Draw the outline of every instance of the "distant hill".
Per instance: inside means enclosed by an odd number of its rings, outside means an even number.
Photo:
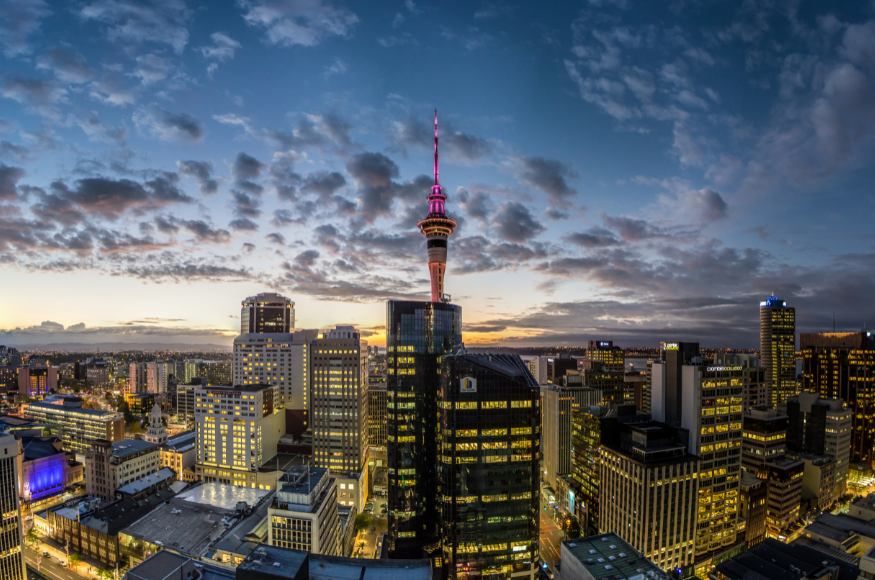
[[[91,343],[73,342],[53,343],[36,345],[32,344],[8,345],[23,351],[69,351],[84,352],[99,351],[104,352],[137,350],[160,351],[208,351],[219,350],[232,351],[232,341],[230,340],[225,344],[217,344],[203,343],[193,344],[162,342],[109,342]]]

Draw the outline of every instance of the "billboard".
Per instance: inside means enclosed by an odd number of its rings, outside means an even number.
[[[477,380],[472,377],[464,377],[460,379],[460,393],[477,393]]]

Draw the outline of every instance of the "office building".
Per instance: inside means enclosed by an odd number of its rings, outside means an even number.
[[[600,580],[609,578],[613,580],[670,580],[670,576],[653,563],[644,557],[634,548],[614,532],[596,535],[589,535],[578,539],[565,541],[560,544],[561,570],[556,572],[556,580]]]
[[[5,394],[9,392],[20,392],[20,386],[18,376],[18,366],[9,366],[5,365],[0,367],[0,393]]]
[[[316,466],[328,468],[335,474],[361,470],[366,462],[368,437],[367,406],[368,366],[367,343],[361,340],[359,331],[351,326],[338,326],[334,329],[326,331],[311,345],[313,458]]]
[[[749,410],[755,407],[771,407],[771,402],[765,370],[759,363],[759,359],[755,353],[719,352],[715,354],[713,366],[736,367],[741,367],[743,380],[743,413],[748,414]]]
[[[837,464],[835,460],[825,455],[814,455],[803,453],[792,455],[792,459],[800,460],[804,462],[801,492],[802,502],[810,505],[812,511],[816,510],[822,512],[827,511],[835,502],[838,498],[835,485]]]
[[[799,518],[799,513],[802,496],[802,480],[804,472],[804,461],[785,458],[767,464],[768,493],[767,512],[767,534],[769,538],[785,539],[785,530]]]
[[[646,392],[647,385],[646,380],[646,375],[645,371],[629,371],[624,374],[625,404],[634,404],[636,408],[643,411],[648,404],[646,400],[647,393]]]
[[[152,393],[142,392],[125,394],[124,399],[128,406],[128,409],[131,414],[138,417],[146,414],[155,406],[156,395]]]
[[[369,384],[368,393],[368,422],[369,440],[368,445],[372,447],[385,447],[387,434],[387,390],[385,381],[378,384]]]
[[[557,498],[560,505],[577,518],[583,535],[593,535],[598,533],[600,528],[599,519],[601,456],[601,442],[616,442],[619,435],[619,425],[632,422],[650,421],[650,415],[643,413],[638,413],[634,406],[626,404],[614,406],[582,406],[572,410],[572,453],[571,472],[565,479],[568,483],[567,498],[561,496]]]
[[[134,362],[129,365],[127,384],[125,392],[130,394],[137,393],[144,393],[148,391],[147,384],[147,367],[148,363],[138,363]]]
[[[443,357],[440,423],[442,432],[439,482],[441,497],[442,560],[445,579],[499,575],[506,578],[534,578],[538,570],[539,546],[538,508],[539,502],[539,388],[523,362],[515,355],[458,354]],[[401,476],[402,484],[414,478]]]
[[[785,458],[787,443],[787,427],[788,419],[786,415],[780,414],[777,410],[764,407],[753,408],[744,419],[743,425],[742,464],[743,468],[759,478],[765,478],[767,474],[766,463]]]
[[[751,547],[763,541],[766,536],[767,505],[768,497],[768,482],[748,472],[743,470],[739,490],[739,515],[745,522],[745,534],[744,539],[746,547]]]
[[[104,439],[95,441],[85,460],[86,493],[107,502],[115,500],[117,490],[131,482],[158,471],[161,463],[160,450],[157,445],[142,440],[128,439],[114,443]]]
[[[341,554],[341,527],[338,515],[337,484],[327,468],[303,466],[299,468],[294,468],[285,473],[277,484],[276,496],[268,510],[268,545],[333,556]]]
[[[388,531],[387,536],[389,557],[394,559],[419,558],[425,553],[438,553],[440,545],[439,524],[440,509],[436,467],[440,456],[440,427],[438,422],[441,382],[439,359],[454,352],[461,346],[462,310],[460,306],[442,302],[389,301],[387,305],[387,398]]]
[[[585,387],[566,387],[559,385],[548,385],[541,388],[543,403],[542,415],[543,431],[543,462],[544,480],[556,490],[558,476],[569,474],[571,470],[572,446],[572,413],[574,409],[602,404],[602,391]]]
[[[10,434],[0,433],[0,508],[2,515],[2,528],[0,528],[0,578],[11,580],[23,580],[27,578],[23,551],[24,543],[21,511],[19,500],[19,478],[18,469],[19,445],[14,436]]]
[[[176,377],[179,383],[184,384],[189,384],[195,377],[202,377],[206,379],[208,385],[225,386],[232,385],[232,362],[228,361],[195,359],[187,359],[187,360],[176,363],[177,372]]]
[[[259,468],[276,455],[278,439],[285,433],[284,414],[280,404],[279,388],[269,385],[238,385],[233,387],[201,387],[195,391],[195,419],[197,435],[197,461],[195,467],[198,479],[208,482],[218,482],[261,489],[271,489],[273,482],[262,481],[258,476]]]
[[[75,362],[75,376],[76,380],[86,381],[99,388],[106,388],[111,385],[110,376],[111,367],[105,360],[94,358],[83,362]]]
[[[318,330],[298,330],[294,332],[280,333],[252,333],[239,335],[234,341],[233,352],[232,381],[234,385],[248,385],[265,384],[277,387],[280,398],[280,408],[286,409],[287,431],[299,440],[311,426],[310,422],[312,402],[310,398],[311,388],[311,343],[318,338]]]
[[[250,334],[280,334],[292,332],[295,328],[295,313],[294,309],[295,303],[289,299],[276,293],[262,293],[249,297],[242,301],[241,318],[241,335]]]
[[[771,400],[771,406],[775,408],[791,396],[796,395],[796,363],[795,308],[787,306],[786,302],[773,295],[760,303],[760,354],[765,372],[765,377]]]
[[[853,413],[851,409],[845,409],[842,400],[823,398],[814,392],[802,391],[799,395],[789,398],[784,407],[788,416],[787,449],[792,452],[828,456],[835,461],[835,497],[840,497],[846,493],[852,449]],[[863,441],[864,437],[858,437],[857,441]]]
[[[653,362],[652,393],[651,405],[653,418],[687,430],[690,435],[688,452],[701,458],[699,479],[698,516],[696,540],[696,570],[709,569],[714,558],[720,558],[736,548],[738,539],[738,489],[741,472],[743,368],[720,366],[703,366],[698,355],[698,345],[694,343],[662,343],[663,362]]]
[[[606,370],[613,371],[625,372],[625,351],[618,346],[614,346],[613,341],[589,341],[588,344],[586,357],[589,362],[597,362],[602,364]]]
[[[707,510],[698,516],[707,518],[712,506],[698,503],[705,498],[709,504],[718,501],[709,495],[700,496],[699,459],[688,452],[685,442],[689,434],[682,430],[654,421],[620,424],[618,437],[609,443],[602,441],[601,450],[599,525],[602,532],[614,532],[662,570],[681,570],[688,576],[694,564],[697,532],[697,505]],[[721,512],[728,498],[724,495],[719,501]],[[734,523],[735,511],[733,507],[732,518]]]
[[[771,580],[857,580],[859,571],[855,566],[837,558],[828,556],[822,552],[811,547],[794,543],[788,544],[772,539],[767,539],[750,549],[718,565],[708,576],[715,580],[748,580],[764,578]]]
[[[23,367],[18,368],[18,393],[23,396],[34,398],[42,398],[49,394],[50,390],[57,390],[58,382],[58,368],[50,366],[42,367]]]
[[[84,455],[88,451],[95,440],[102,439],[115,443],[124,439],[124,420],[119,414],[102,410],[82,408],[82,400],[77,397],[62,397],[53,402],[24,403],[21,410],[25,416],[38,422],[49,424],[60,429],[64,450]]]
[[[533,355],[521,355],[521,359],[526,365],[532,375],[538,383],[540,385],[548,384],[547,371],[547,359],[552,357]]]
[[[569,387],[575,386],[598,390],[601,394],[601,400],[592,404],[619,405],[631,401],[631,393],[627,392],[627,386],[623,371],[609,370],[604,367],[603,363],[586,361],[580,369],[567,369],[558,383]]]
[[[563,377],[572,372],[578,370],[578,361],[567,354],[562,353],[557,356],[552,356],[547,358],[547,383],[559,385],[563,384]]]

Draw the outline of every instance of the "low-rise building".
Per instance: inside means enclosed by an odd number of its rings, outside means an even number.
[[[160,447],[161,466],[170,468],[175,472],[178,480],[183,481],[190,481],[184,477],[186,473],[191,473],[192,481],[194,480],[194,473],[193,469],[196,461],[196,432],[192,430],[183,432],[168,438],[166,442]]]
[[[116,443],[105,440],[97,440],[87,454],[85,464],[87,493],[108,502],[115,500],[117,490],[131,482],[156,472],[160,466],[160,457],[159,446],[142,440],[127,439]]]
[[[837,514],[825,513],[806,526],[799,536],[815,542],[834,548],[857,557],[861,557],[875,546],[875,527],[868,522],[845,514]]]
[[[670,576],[636,550],[615,533],[605,533],[562,542],[560,551],[561,569],[556,575],[556,580],[600,580],[604,579],[621,580],[669,580]]]
[[[127,403],[129,411],[136,416],[141,416],[146,414],[155,406],[155,394],[151,393],[138,392],[136,393],[130,393],[125,395],[125,402]]]
[[[857,580],[857,568],[840,560],[827,558],[823,553],[807,546],[796,544],[785,544],[774,539],[766,539],[761,543],[716,566],[707,576],[713,580],[749,580],[753,579],[784,580]]]
[[[875,520],[875,493],[866,496],[858,498],[849,505],[848,515],[867,521]]]
[[[19,494],[22,500],[29,503],[61,493],[65,489],[68,476],[68,471],[76,468],[70,462],[59,438],[54,436],[44,437],[25,436],[21,438],[20,443],[21,448],[19,476]]]
[[[328,555],[341,555],[341,527],[338,513],[337,484],[327,468],[304,468],[294,468],[285,473],[279,482],[275,498],[268,512],[269,529],[268,544],[275,546]]]

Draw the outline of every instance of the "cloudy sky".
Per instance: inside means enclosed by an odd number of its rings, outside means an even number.
[[[797,308],[799,332],[837,327],[852,330],[874,321],[875,215],[875,5],[871,2],[591,0],[543,3],[308,0],[4,0],[0,8],[0,344],[150,341],[227,344],[239,326],[239,300],[258,291],[279,291],[295,300],[299,328],[352,323],[383,344],[386,298],[426,299],[429,291],[424,239],[414,225],[424,216],[432,166],[430,124],[436,107],[441,121],[441,178],[458,228],[450,240],[446,290],[464,309],[466,343],[563,345],[610,337],[623,346],[652,346],[669,339],[700,340],[704,346],[758,347],[758,303],[773,291]]]

